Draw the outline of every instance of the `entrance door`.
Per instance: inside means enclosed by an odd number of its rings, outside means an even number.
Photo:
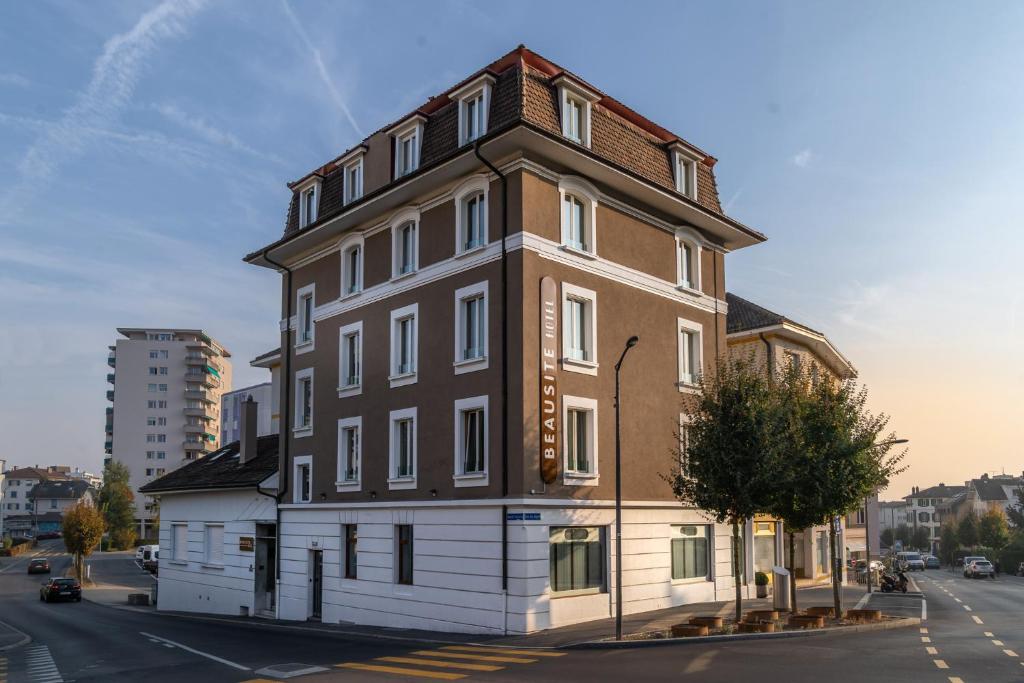
[[[272,615],[275,607],[275,594],[276,548],[275,525],[257,525],[256,530],[257,536],[255,542],[255,609],[257,614]]]
[[[312,619],[319,620],[322,615],[322,591],[323,569],[323,554],[321,550],[314,550],[310,552],[311,567],[309,580],[310,582],[310,614]]]

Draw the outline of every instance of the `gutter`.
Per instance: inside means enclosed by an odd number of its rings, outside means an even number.
[[[291,381],[291,325],[293,298],[293,273],[290,268],[269,258],[270,246],[263,250],[262,257],[265,261],[286,272],[286,328],[282,347],[283,359],[282,371],[285,396],[279,420],[278,488],[277,493],[272,496],[275,501],[275,618],[280,618],[281,590],[281,502],[288,485],[288,457],[290,453],[291,413],[290,401],[292,392]],[[257,491],[264,495],[263,491],[257,486]]]
[[[475,155],[492,172],[500,179],[502,187],[502,207],[501,289],[502,310],[501,325],[501,392],[502,396],[501,421],[501,468],[502,498],[508,498],[508,435],[509,413],[508,366],[508,272],[506,243],[508,235],[508,189],[506,176],[486,158],[481,153],[482,140],[477,140],[473,149]],[[508,578],[508,545],[507,504],[503,504],[501,512],[502,588],[507,600]],[[507,633],[507,622],[504,629]]]

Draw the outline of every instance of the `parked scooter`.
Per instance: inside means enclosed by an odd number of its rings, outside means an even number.
[[[902,568],[897,570],[895,574],[889,573],[883,574],[881,578],[880,590],[885,593],[889,593],[899,591],[903,593],[907,592],[908,581],[907,577]]]

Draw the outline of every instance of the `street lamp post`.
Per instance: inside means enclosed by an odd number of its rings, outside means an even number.
[[[872,581],[870,529],[869,501],[869,497],[866,496],[864,501],[865,527],[866,557],[866,591],[869,595],[872,591]],[[879,447],[903,444],[907,443],[909,439],[894,439],[876,444]]]
[[[616,640],[622,640],[622,543],[621,496],[621,453],[620,430],[620,369],[628,351],[638,343],[639,337],[634,335],[629,338],[615,367],[615,396],[614,400],[615,410],[615,506],[616,528],[615,536],[616,554]]]

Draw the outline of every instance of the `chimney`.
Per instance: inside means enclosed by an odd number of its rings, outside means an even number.
[[[244,465],[254,459],[257,454],[257,404],[250,396],[247,400],[241,403],[240,428],[239,463]]]

